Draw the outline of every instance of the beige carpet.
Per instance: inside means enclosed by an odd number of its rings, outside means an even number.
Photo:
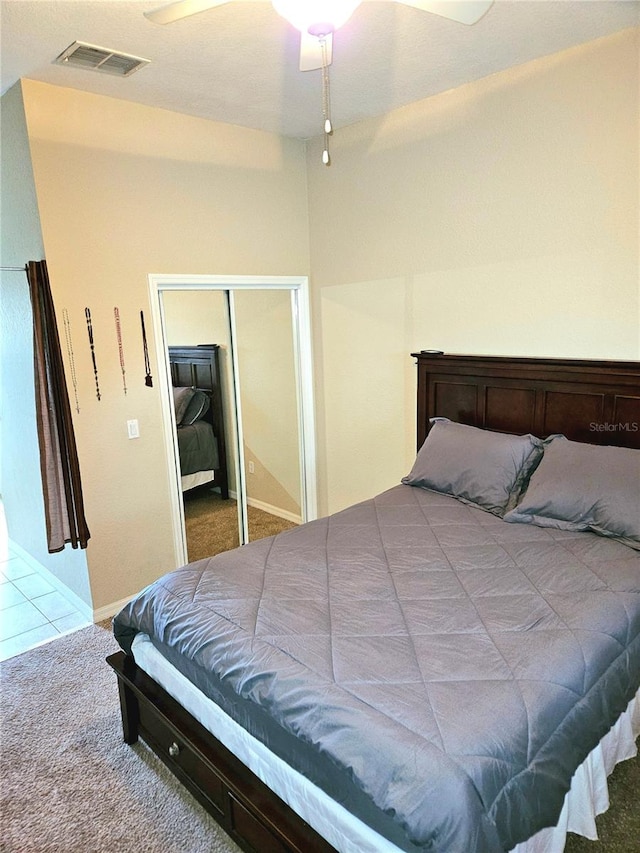
[[[192,496],[186,496],[184,503],[188,558],[191,562],[229,550],[239,546],[237,503],[234,499],[223,500],[217,493],[210,491],[202,491]],[[253,507],[248,507],[248,521],[250,541],[265,538],[295,526],[293,523]]]
[[[118,648],[109,630],[94,625],[2,663],[2,749],[0,850],[10,853],[241,853],[238,847],[179,784],[141,741],[132,748],[123,743],[116,676],[103,659]]]

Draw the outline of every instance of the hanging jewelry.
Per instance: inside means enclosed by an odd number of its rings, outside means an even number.
[[[74,393],[75,405],[77,413],[80,413],[80,409],[79,404],[77,388],[77,379],[74,355],[72,343],[69,317],[67,309],[63,308],[63,318],[66,346],[68,360],[70,367],[72,382]]]
[[[118,307],[114,307],[114,314],[118,347],[121,372],[122,376],[124,394],[127,394],[126,378],[125,363],[123,349],[121,328],[119,311]]]
[[[143,311],[140,311],[141,324],[143,345],[145,366],[145,384],[149,387],[153,387],[153,383],[150,368],[150,363],[146,335]]]
[[[99,402],[101,398],[98,377],[98,373],[95,354],[93,331],[90,308],[86,307],[85,312],[86,321],[91,353],[96,389],[96,395]]]

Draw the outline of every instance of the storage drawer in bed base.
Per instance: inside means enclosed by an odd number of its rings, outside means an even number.
[[[241,848],[248,853],[335,853],[334,849],[297,815],[152,679],[138,667],[132,657],[119,652],[108,657],[107,661],[117,673],[125,743],[133,744],[140,736]]]

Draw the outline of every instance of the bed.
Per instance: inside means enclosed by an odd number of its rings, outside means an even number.
[[[169,346],[169,355],[181,477],[181,488],[183,493],[204,485],[220,489],[221,497],[226,500],[229,495],[226,448],[218,345],[208,344],[195,346]]]
[[[114,631],[123,650],[107,659],[118,675],[125,742],[143,738],[245,851],[260,853],[425,853],[562,851],[567,829],[590,835],[594,814],[607,806],[583,790],[589,775],[607,775],[618,760],[633,755],[640,724],[640,363],[418,354],[417,458],[402,482],[374,498],[326,518],[172,572],[142,592],[114,618]],[[589,806],[590,814],[577,817],[571,802]],[[606,502],[596,497],[613,489]]]

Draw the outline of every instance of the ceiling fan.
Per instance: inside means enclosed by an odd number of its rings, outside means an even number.
[[[271,0],[273,9],[301,33],[300,53],[300,71],[322,70],[322,97],[324,124],[324,145],[322,160],[325,165],[330,165],[329,138],[333,131],[330,112],[329,83],[329,67],[332,62],[333,33],[346,22],[363,0]],[[419,9],[464,24],[471,25],[479,21],[493,4],[493,0],[394,0],[402,4]],[[170,4],[143,14],[151,21],[158,24],[168,24],[228,3],[233,0],[176,0]]]
[[[346,22],[361,4],[361,0],[271,0],[274,10],[301,32],[300,71],[306,71],[319,69],[332,62],[332,34]],[[460,23],[472,25],[482,18],[492,4],[494,0],[394,0],[399,3],[441,16]],[[178,0],[145,14],[150,21],[159,24],[168,24],[228,3],[233,0]]]

